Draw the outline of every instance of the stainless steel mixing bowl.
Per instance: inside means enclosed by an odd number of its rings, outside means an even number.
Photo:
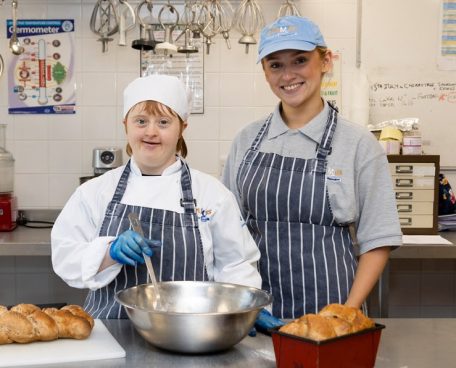
[[[250,287],[226,283],[208,282],[175,281],[159,283],[161,299],[166,303],[154,310],[154,292],[152,284],[143,284],[120,291],[116,295],[116,299],[125,309],[136,330],[150,343],[160,348],[177,352],[192,353],[204,353],[213,352],[229,348],[237,343],[245,337],[252,327],[260,310],[272,302],[272,295],[262,290]]]

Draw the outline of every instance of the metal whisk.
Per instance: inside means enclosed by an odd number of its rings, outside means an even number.
[[[119,28],[116,7],[112,0],[98,0],[94,7],[91,17],[90,22],[90,28],[92,32],[101,37],[97,40],[102,42],[102,52],[106,52],[108,48],[108,42],[114,40],[109,37],[117,32]]]
[[[234,25],[236,28],[242,35],[238,42],[245,45],[246,49],[246,53],[248,53],[250,43],[251,44],[256,44],[257,42],[254,36],[264,25],[264,18],[260,7],[256,0],[243,0],[239,6],[236,10],[234,14]]]
[[[279,18],[283,16],[293,15],[296,16],[300,16],[300,13],[293,1],[294,0],[286,0],[280,7],[278,12],[278,16],[277,17]]]

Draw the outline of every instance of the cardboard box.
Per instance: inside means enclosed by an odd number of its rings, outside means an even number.
[[[381,330],[386,327],[377,323],[375,327],[355,333],[322,341],[315,341],[280,332],[276,329],[271,331],[273,342],[277,368],[301,367],[306,368],[370,368],[374,367],[381,334]]]
[[[382,140],[378,142],[383,148],[386,154],[390,155],[394,154],[396,155],[400,154],[400,151],[401,145],[399,141],[391,140]]]
[[[402,154],[405,155],[421,155],[422,153],[422,146],[412,146],[408,145],[410,146],[403,146],[402,149]]]

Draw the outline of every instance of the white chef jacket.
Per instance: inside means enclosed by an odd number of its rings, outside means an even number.
[[[98,270],[110,244],[115,238],[110,236],[100,237],[99,234],[108,204],[111,200],[125,165],[90,180],[79,186],[63,208],[54,225],[51,233],[52,261],[54,270],[68,285],[78,288],[89,288],[93,290],[108,285],[122,269],[122,264],[115,264],[100,272]],[[240,284],[260,288],[261,279],[256,266],[260,253],[243,220],[234,195],[215,177],[190,168],[193,195],[195,199],[207,273],[210,280]],[[181,182],[181,163],[179,159],[165,170],[161,176],[143,176],[132,156],[131,161],[131,172],[128,179],[128,184],[121,202],[126,204],[166,210],[183,213],[185,209],[179,204],[182,197]]]

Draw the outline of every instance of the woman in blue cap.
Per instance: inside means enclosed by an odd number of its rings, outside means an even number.
[[[257,268],[259,252],[243,221],[234,195],[212,176],[190,168],[184,160],[187,150],[182,134],[186,127],[189,114],[189,102],[185,86],[178,78],[165,75],[152,75],[133,80],[124,91],[123,121],[128,141],[127,152],[131,157],[127,164],[91,180],[78,187],[61,212],[52,230],[52,261],[55,272],[71,287],[91,289],[83,307],[95,318],[127,318],[126,313],[114,299],[117,291],[149,281],[143,255],[151,256],[158,281],[219,281],[261,287],[261,281]],[[128,216],[131,212],[137,213],[145,236],[132,231]]]
[[[321,84],[324,74],[332,68],[332,56],[317,25],[307,18],[285,15],[267,26],[261,32],[258,57],[271,90],[281,100],[270,116],[250,124],[238,134],[233,143],[222,176],[223,182],[235,193],[248,226],[261,252],[259,265],[263,288],[273,294],[272,318],[262,314],[256,324],[260,327],[271,327],[281,322],[275,318],[296,318],[307,313],[315,313],[329,303],[341,303],[360,308],[380,276],[388,259],[391,247],[401,246],[402,237],[386,155],[372,134],[362,127],[351,123],[339,116],[337,109],[321,98]]]

